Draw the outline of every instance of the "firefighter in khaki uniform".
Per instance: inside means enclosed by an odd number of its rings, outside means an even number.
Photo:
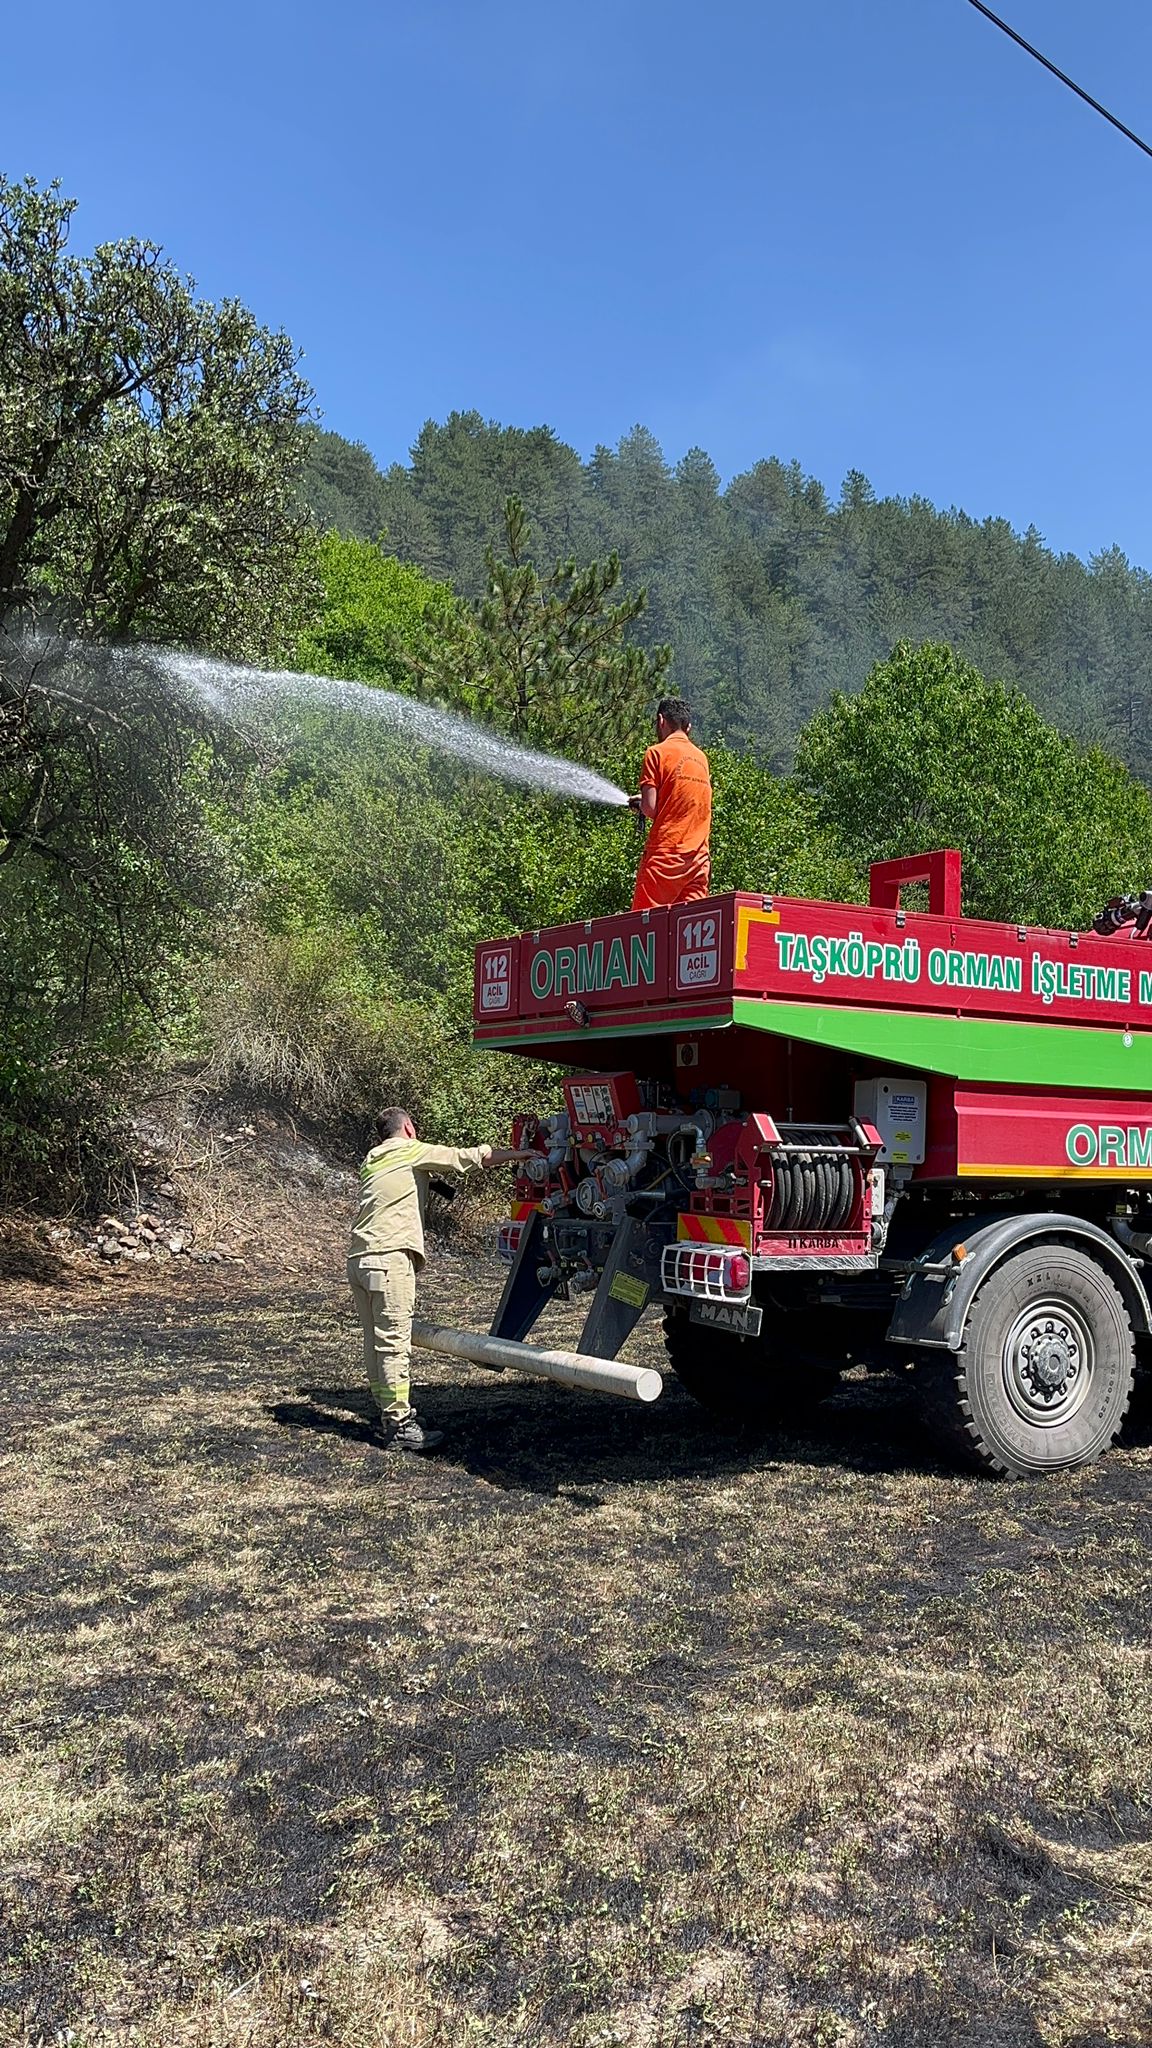
[[[516,1152],[488,1147],[454,1148],[420,1143],[411,1116],[402,1108],[390,1108],[375,1121],[380,1142],[365,1158],[360,1171],[360,1203],[351,1233],[347,1275],[364,1334],[364,1357],[368,1379],[379,1409],[384,1444],[413,1452],[427,1451],[442,1441],[443,1432],[425,1429],[410,1404],[410,1368],[417,1271],[425,1262],[424,1219],[429,1174],[497,1168],[521,1156]]]

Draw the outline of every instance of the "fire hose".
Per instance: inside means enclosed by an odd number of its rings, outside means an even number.
[[[1129,894],[1113,898],[1093,919],[1091,929],[1098,935],[1108,937],[1115,936],[1129,925],[1133,925],[1132,940],[1147,940],[1152,922],[1152,890],[1145,890],[1137,894]]]

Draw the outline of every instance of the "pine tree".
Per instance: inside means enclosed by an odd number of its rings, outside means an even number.
[[[619,767],[650,730],[653,710],[671,658],[669,648],[643,649],[628,637],[647,606],[644,591],[623,591],[621,563],[615,554],[582,568],[569,556],[543,577],[533,560],[531,528],[523,503],[513,495],[504,504],[504,549],[486,551],[487,591],[436,655],[420,669],[423,692],[464,708],[521,741],[612,768]]]

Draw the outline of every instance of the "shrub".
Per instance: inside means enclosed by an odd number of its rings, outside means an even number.
[[[554,1079],[520,1061],[472,1047],[469,1018],[460,1008],[426,995],[391,996],[372,985],[354,941],[345,936],[248,932],[222,956],[205,993],[203,1016],[210,1045],[202,1076],[209,1086],[278,1102],[313,1119],[359,1127],[376,1109],[391,1101],[406,1104],[426,1137],[447,1142],[494,1142],[505,1139],[512,1115],[556,1091]]]

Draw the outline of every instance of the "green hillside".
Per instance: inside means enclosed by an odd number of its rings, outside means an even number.
[[[778,761],[788,759],[807,717],[837,689],[853,690],[898,639],[945,641],[981,670],[1019,685],[1045,716],[1082,739],[1103,743],[1143,773],[1152,721],[1152,579],[1110,546],[1086,563],[1051,551],[1033,528],[1021,536],[1002,518],[979,521],[920,499],[877,499],[862,474],[850,472],[835,499],[797,463],[766,457],[723,487],[708,455],[696,448],[670,466],[653,435],[638,426],[614,448],[600,446],[586,463],[547,428],[509,428],[462,411],[421,428],[407,464],[379,472],[366,449],[327,432],[314,436],[303,489],[320,525],[373,540],[383,533],[387,550],[473,597],[483,589],[485,548],[500,545],[503,499],[514,491],[528,508],[542,560],[619,552],[626,584],[648,590],[648,609],[636,632],[649,645],[673,645],[673,682],[699,706],[706,728]]]

